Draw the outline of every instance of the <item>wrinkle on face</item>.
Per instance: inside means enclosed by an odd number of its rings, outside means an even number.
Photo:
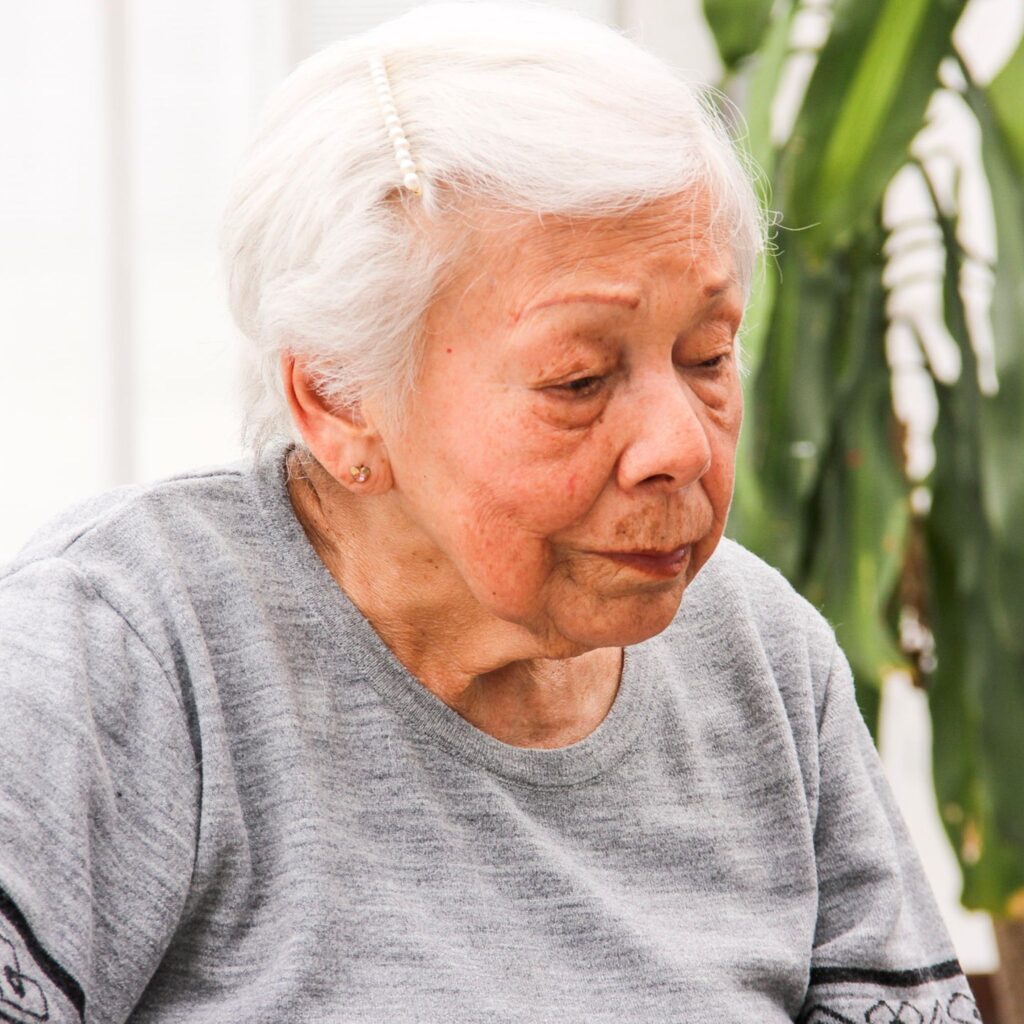
[[[577,221],[552,221],[541,235],[523,227],[510,229],[510,242],[496,276],[501,281],[501,271],[516,270],[518,288],[515,294],[502,294],[510,325],[518,324],[528,310],[539,308],[556,295],[562,278],[583,279],[577,287],[586,290],[588,273],[594,277],[593,289],[615,293],[626,307],[634,310],[645,301],[644,290],[638,286],[638,279],[649,278],[667,263],[678,263],[680,252],[688,252],[692,263],[714,251],[723,255],[716,273],[710,266],[702,270],[702,286],[718,293],[737,283],[731,270],[727,239],[708,223],[711,205],[704,193],[689,193],[675,200],[676,211],[662,202],[626,218],[601,218],[582,225]],[[566,265],[566,253],[585,247],[586,251],[571,267]],[[624,261],[631,273],[620,276]]]

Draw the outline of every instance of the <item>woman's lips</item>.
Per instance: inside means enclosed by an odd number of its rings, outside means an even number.
[[[668,552],[648,551],[624,552],[600,552],[603,556],[621,564],[626,565],[652,576],[668,579],[677,576],[687,565],[691,552],[691,545],[686,545]]]

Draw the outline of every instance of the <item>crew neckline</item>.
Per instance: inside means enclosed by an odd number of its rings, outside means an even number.
[[[652,705],[658,637],[624,649],[622,674],[618,690],[608,714],[590,734],[570,746],[549,749],[521,747],[505,743],[468,722],[407,671],[337,583],[313,547],[295,513],[287,488],[287,456],[296,445],[282,438],[270,443],[250,466],[255,502],[269,525],[270,544],[283,574],[301,595],[322,628],[324,637],[323,664],[353,666],[386,704],[410,721],[418,734],[433,741],[459,759],[473,763],[508,780],[540,787],[578,785],[605,773],[626,755],[643,729]],[[352,677],[342,669],[338,679]]]

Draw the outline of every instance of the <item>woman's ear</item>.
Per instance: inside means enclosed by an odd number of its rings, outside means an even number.
[[[393,482],[386,447],[374,424],[365,419],[359,406],[336,406],[316,390],[306,359],[282,349],[280,356],[282,383],[293,421],[301,434],[310,452],[321,466],[339,483],[354,494],[381,494],[391,489]]]

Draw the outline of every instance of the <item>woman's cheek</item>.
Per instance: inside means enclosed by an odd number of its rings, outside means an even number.
[[[503,618],[525,622],[535,616],[537,600],[552,570],[551,552],[543,531],[536,522],[530,521],[520,503],[510,504],[507,495],[484,494],[461,520],[451,546],[460,573],[477,600]]]
[[[709,431],[712,445],[721,452],[730,447],[734,449],[737,443],[742,420],[743,407],[742,392],[738,383],[729,382],[713,387],[707,386],[697,394],[702,403],[704,421]]]
[[[506,438],[513,441],[512,451],[502,460],[505,468],[500,477],[488,476],[503,490],[510,514],[517,514],[522,522],[541,534],[561,529],[576,522],[596,500],[606,484],[614,466],[615,458],[611,448],[600,435],[599,420],[582,429],[561,429],[532,417],[529,426],[507,432]]]

